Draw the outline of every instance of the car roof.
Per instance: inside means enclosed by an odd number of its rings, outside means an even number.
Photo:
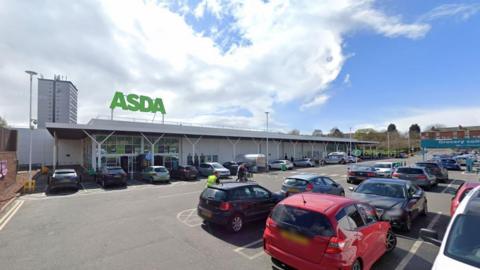
[[[379,183],[390,183],[394,184],[405,185],[409,183],[411,183],[411,181],[407,180],[396,179],[386,178],[370,178],[363,182],[364,183],[372,183],[370,182]]]
[[[233,181],[229,182],[227,181],[216,185],[211,186],[211,188],[219,189],[224,190],[229,190],[244,186],[259,186],[258,183],[254,182],[239,182]]]
[[[148,167],[155,168],[165,168],[165,166],[160,166],[156,165],[154,166],[150,166]]]
[[[290,196],[280,202],[280,204],[291,206],[322,213],[327,215],[331,215],[335,214],[342,208],[358,201],[348,198],[341,196],[332,195],[306,192]]]
[[[286,177],[286,179],[299,179],[308,181],[313,179],[314,178],[320,177],[320,175],[310,174],[297,174],[299,175],[294,175]]]
[[[467,188],[474,188],[478,186],[480,186],[480,182],[465,182],[462,187]]]

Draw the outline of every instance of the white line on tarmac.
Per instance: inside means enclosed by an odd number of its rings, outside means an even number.
[[[415,254],[416,253],[423,242],[422,240],[417,240],[412,246],[408,252],[408,253],[402,260],[395,269],[396,270],[405,269],[405,268]],[[432,219],[427,227],[429,229],[433,228],[438,221],[440,217],[442,214],[442,212],[438,212],[433,219]]]
[[[158,198],[162,199],[163,198],[168,198],[187,195],[193,194],[197,194],[202,192],[200,189],[199,191],[195,191],[183,193],[179,193],[167,195],[159,196]]]
[[[452,186],[453,182],[453,181],[449,183],[446,188],[441,191],[441,193],[444,193]]]
[[[85,193],[89,193],[85,187],[81,182],[80,185]]]
[[[24,203],[24,200],[19,200],[12,209],[8,211],[6,215],[0,220],[0,231],[3,229]]]
[[[334,177],[340,176],[337,174],[332,174],[329,176]]]
[[[262,240],[264,239],[260,239],[258,240],[237,248],[233,251],[236,252],[246,258],[250,260],[252,260],[265,254],[263,250],[251,256],[247,255],[248,254],[243,253],[243,250],[247,248],[258,244],[264,241]]]

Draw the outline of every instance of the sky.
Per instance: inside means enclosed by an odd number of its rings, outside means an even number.
[[[133,93],[162,98],[166,109],[165,121],[258,129],[265,129],[267,110],[270,130],[288,131],[296,128],[306,135],[318,128],[326,133],[335,126],[345,131],[367,128],[385,129],[389,123],[395,123],[400,130],[407,130],[411,124],[417,123],[423,128],[433,124],[452,126],[480,125],[480,9],[479,1],[405,0],[375,0],[269,1],[263,0],[241,1],[201,0],[151,1],[147,0],[115,1],[86,0],[82,1],[26,1],[0,0],[0,114],[13,126],[28,125],[29,83],[25,70],[34,70],[46,78],[53,78],[54,74],[65,76],[75,84],[79,91],[79,123],[86,123],[92,118],[110,116],[109,106],[115,92]],[[153,114],[116,110],[114,114],[117,119],[135,118],[152,120]],[[36,115],[36,80],[34,80],[34,119]]]

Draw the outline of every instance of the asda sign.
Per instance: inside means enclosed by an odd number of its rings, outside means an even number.
[[[125,95],[124,93],[117,91],[114,96],[111,103],[110,107],[112,110],[118,108],[129,111],[135,111],[156,113],[159,112],[162,114],[166,114],[163,102],[161,98],[156,98],[154,99],[147,96],[132,94]]]

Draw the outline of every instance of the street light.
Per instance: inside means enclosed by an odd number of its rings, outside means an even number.
[[[37,73],[33,71],[27,70],[26,73],[29,74],[30,84],[30,97],[29,116],[30,141],[29,144],[29,181],[32,180],[32,137],[33,129],[32,108],[32,77],[36,75],[37,75]]]
[[[349,138],[349,154],[351,157],[352,153],[352,127],[350,127]]]
[[[266,116],[266,160],[267,164],[266,169],[268,172],[268,166],[269,154],[268,143],[269,145],[269,140],[268,136],[269,128],[268,124],[269,120],[269,112],[267,112],[269,111],[265,112]]]

